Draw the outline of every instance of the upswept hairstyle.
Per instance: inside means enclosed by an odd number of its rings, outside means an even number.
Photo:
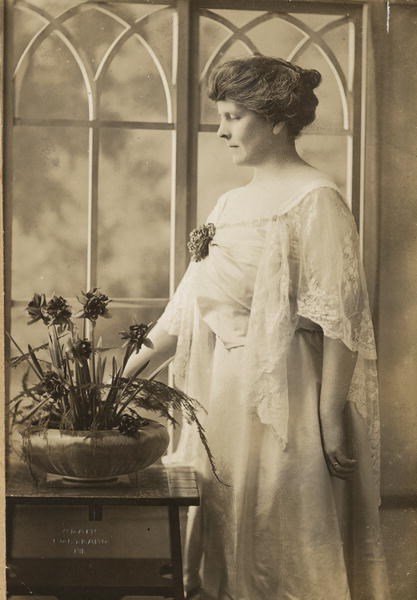
[[[258,55],[231,60],[219,65],[210,75],[208,83],[208,95],[211,100],[218,101],[230,100],[240,104],[262,116],[273,124],[285,121],[288,132],[294,138],[298,136],[302,129],[314,120],[318,100],[313,90],[321,83],[321,74],[313,69],[304,69],[283,59]]]

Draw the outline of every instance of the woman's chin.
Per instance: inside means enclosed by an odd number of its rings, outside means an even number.
[[[232,155],[232,161],[235,165],[240,166],[248,166],[246,160],[245,162],[245,158],[240,156],[234,155]]]

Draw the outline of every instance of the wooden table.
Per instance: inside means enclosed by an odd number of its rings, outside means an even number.
[[[35,484],[24,466],[8,474],[6,498],[6,517],[8,594],[30,595],[37,594],[50,594],[64,600],[118,599],[126,595],[140,595],[169,597],[184,600],[179,508],[199,504],[199,497],[195,474],[191,468],[152,466],[110,487],[70,487],[60,479],[48,480]],[[15,518],[15,508],[19,505],[30,505],[35,513],[38,506],[87,506],[89,519],[93,521],[102,520],[104,506],[129,506],[166,507],[169,526],[170,554],[169,560],[153,558],[58,558],[18,558],[13,556],[12,537]]]

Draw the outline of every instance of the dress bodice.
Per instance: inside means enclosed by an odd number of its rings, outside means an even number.
[[[243,345],[247,330],[257,270],[264,246],[266,222],[260,223],[246,223],[231,225],[218,226],[210,247],[209,255],[196,266],[196,302],[203,320],[227,348]]]
[[[253,294],[260,261],[264,251],[268,226],[281,215],[286,214],[295,226],[296,216],[293,210],[314,190],[325,188],[337,189],[334,183],[323,177],[309,182],[307,186],[303,186],[296,195],[282,199],[249,197],[245,187],[237,188],[222,196],[206,221],[215,224],[216,230],[211,242],[208,256],[196,266],[196,286],[196,302],[203,320],[227,348],[244,345],[252,303]]]
[[[284,203],[274,204],[254,197],[252,219],[239,215],[238,202],[234,202],[237,219],[230,221],[231,210],[224,211],[226,198],[221,198],[208,220],[215,227],[207,256],[192,262],[160,320],[167,332],[178,337],[174,366],[175,379],[180,386],[188,380],[190,359],[198,351],[202,357],[198,365],[206,365],[214,335],[228,349],[244,346],[242,370],[248,402],[257,412],[262,423],[271,425],[285,447],[287,442],[288,406],[287,358],[291,342],[301,320],[321,329],[325,337],[341,340],[350,350],[359,354],[352,385],[352,399],[366,419],[368,414],[366,400],[357,383],[364,374],[364,361],[373,361],[376,357],[375,344],[364,275],[360,260],[358,235],[353,217],[333,183],[327,181],[314,184],[304,193]]]

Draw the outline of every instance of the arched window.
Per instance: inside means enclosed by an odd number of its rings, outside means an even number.
[[[107,341],[117,343],[117,333],[133,320],[148,321],[158,316],[182,274],[187,262],[186,243],[189,230],[204,218],[221,192],[248,179],[248,171],[234,168],[216,137],[216,110],[205,97],[205,82],[212,68],[224,59],[256,52],[279,56],[322,71],[323,81],[317,91],[320,102],[317,119],[297,142],[304,158],[336,179],[359,221],[361,201],[362,109],[362,37],[365,31],[362,6],[328,2],[265,0],[201,0],[129,1],[19,0],[7,6],[6,123],[6,304],[10,311],[7,326],[16,338],[35,342],[39,332],[36,327],[26,330],[23,308],[34,292],[57,293],[69,298],[94,285],[112,297],[113,320],[105,323]]]

